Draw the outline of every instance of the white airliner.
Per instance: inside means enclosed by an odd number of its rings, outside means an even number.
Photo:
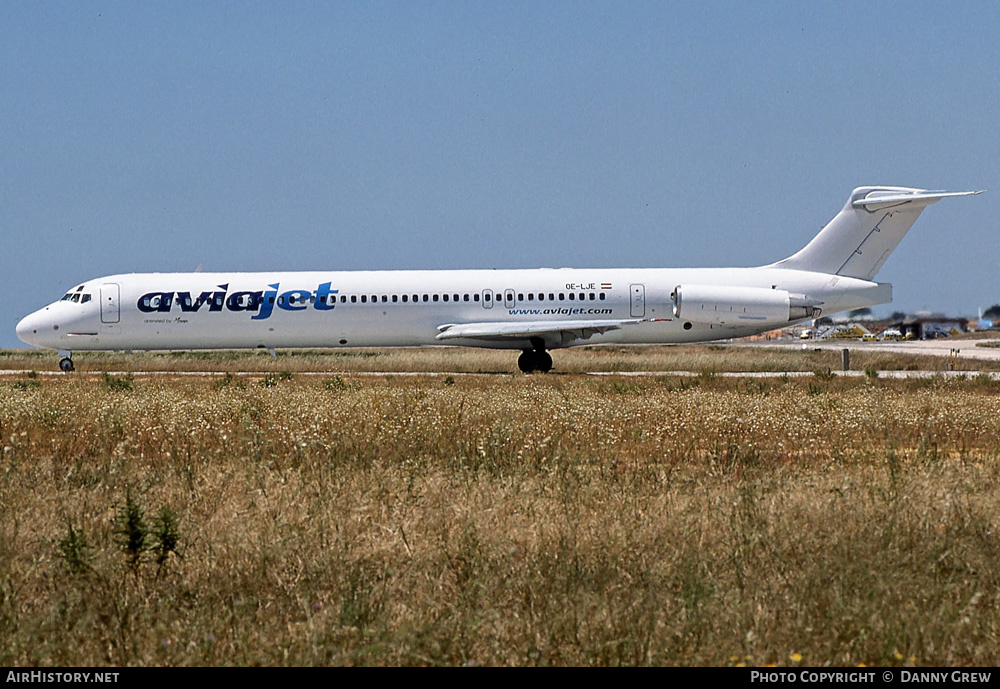
[[[584,344],[635,344],[709,341],[750,335],[828,314],[891,302],[891,284],[871,281],[925,207],[947,197],[982,193],[930,191],[903,187],[861,187],[854,190],[842,210],[803,249],[783,260],[762,267],[689,269],[569,269],[232,273],[175,273],[121,274],[90,280],[70,290],[63,298],[25,317],[16,327],[17,336],[26,343],[60,351],[62,371],[73,371],[72,351],[252,348],[291,348],[453,345],[521,350],[518,365],[523,372],[551,370],[553,361],[547,350]]]

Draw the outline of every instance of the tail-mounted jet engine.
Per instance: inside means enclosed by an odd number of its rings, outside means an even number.
[[[821,315],[820,302],[801,295],[792,294],[784,290],[748,287],[738,287],[707,285],[678,285],[671,294],[674,315],[680,319],[700,323],[732,326],[770,324],[777,326],[793,321],[817,318]]]

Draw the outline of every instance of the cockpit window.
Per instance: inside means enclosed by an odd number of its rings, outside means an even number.
[[[61,299],[61,301],[71,301],[75,303],[86,303],[92,300],[92,295],[89,293],[83,293],[84,285],[81,285],[74,290],[65,294]]]

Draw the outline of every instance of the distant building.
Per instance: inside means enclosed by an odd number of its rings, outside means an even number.
[[[905,337],[912,339],[933,339],[939,337],[946,337],[967,332],[969,321],[963,318],[951,318],[940,316],[932,316],[928,317],[909,318],[900,323],[888,326],[897,330]]]

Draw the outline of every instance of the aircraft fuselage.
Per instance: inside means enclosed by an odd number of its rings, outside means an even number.
[[[813,272],[766,268],[726,269],[577,269],[232,273],[164,273],[115,275],[91,280],[70,291],[66,297],[26,317],[16,328],[19,338],[36,346],[64,350],[269,348],[416,346],[447,344],[523,350],[532,346],[529,338],[494,340],[461,337],[444,343],[437,338],[442,325],[485,321],[503,323],[546,321],[643,320],[633,327],[612,330],[566,344],[549,342],[549,349],[578,344],[618,343],[637,344],[704,341],[744,336],[769,330],[789,322],[743,320],[735,313],[729,322],[717,323],[675,316],[675,289],[680,285],[712,285],[782,291],[810,295],[827,314],[891,301],[890,285]],[[74,293],[92,295],[86,303],[71,300]]]

